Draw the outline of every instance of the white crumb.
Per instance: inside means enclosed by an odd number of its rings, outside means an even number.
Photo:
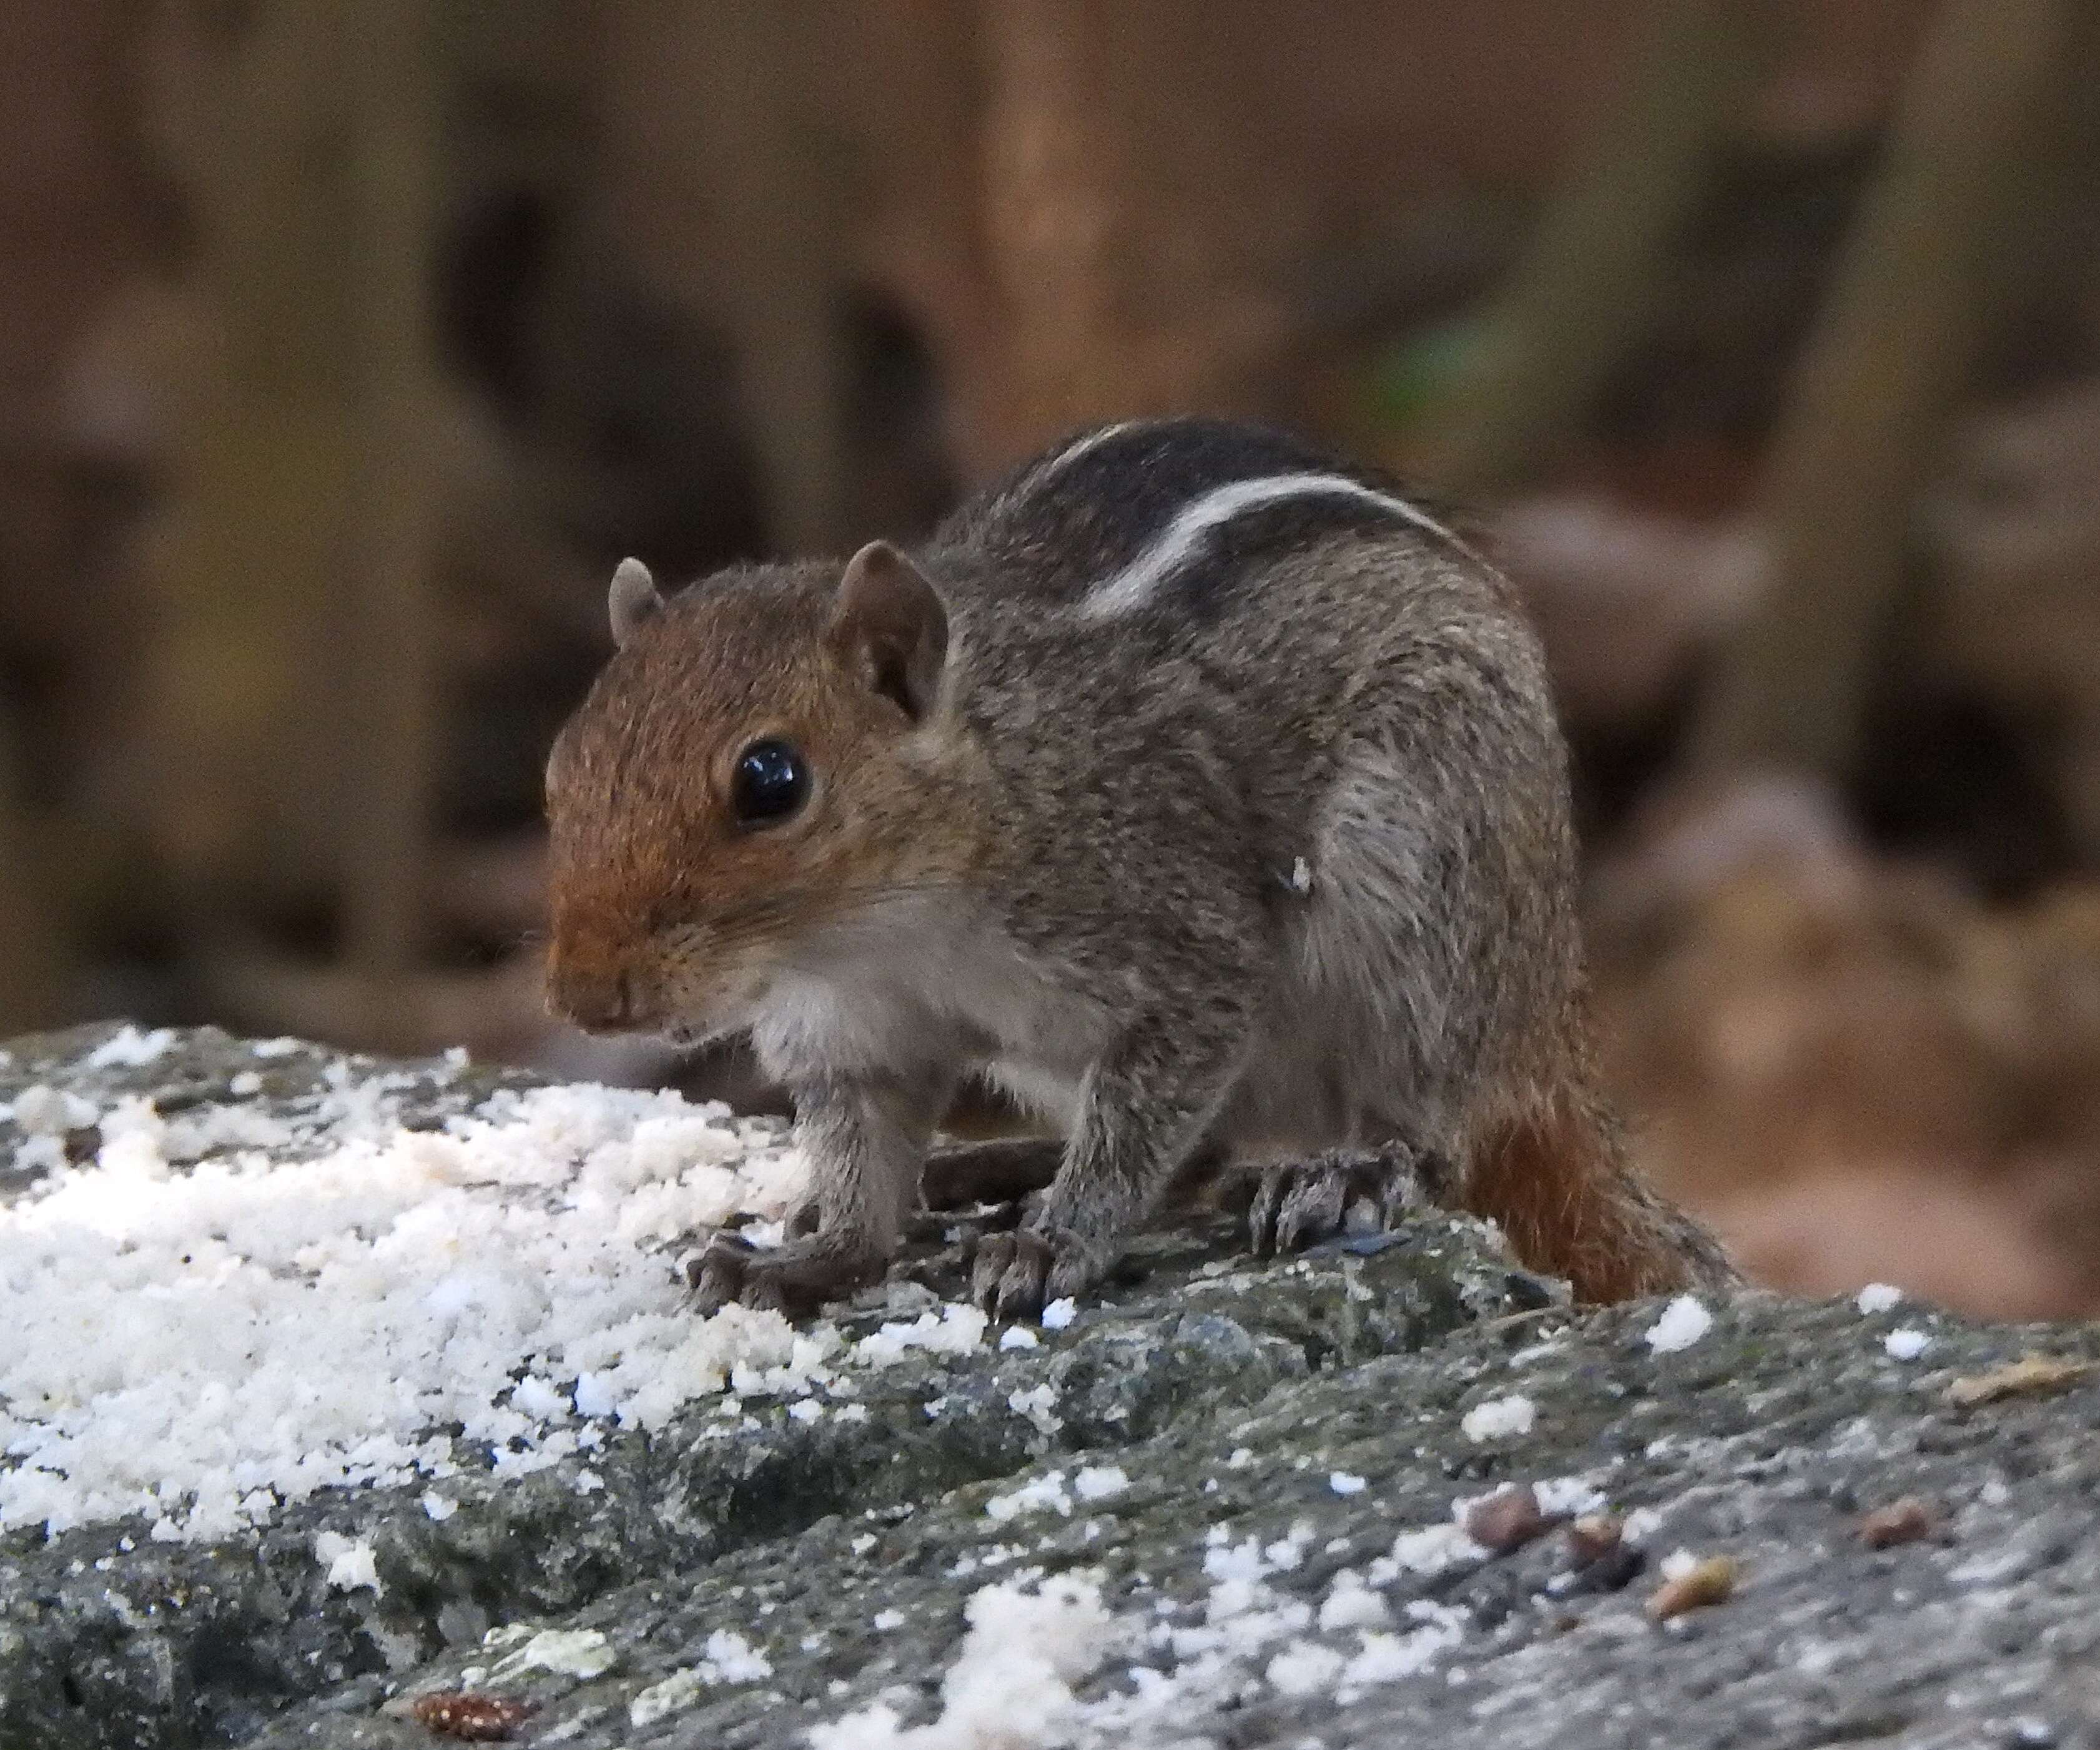
[[[1914,1327],[1904,1327],[1889,1332],[1884,1340],[1885,1351],[1894,1359],[1906,1361],[1918,1359],[1929,1347],[1932,1340],[1928,1333]]]
[[[1339,1629],[1384,1627],[1391,1622],[1391,1609],[1383,1594],[1366,1585],[1361,1575],[1353,1569],[1343,1569],[1337,1573],[1319,1610],[1317,1624],[1322,1631],[1330,1633]]]
[[[1094,1501],[1109,1498],[1123,1492],[1130,1487],[1128,1476],[1119,1466],[1098,1466],[1080,1468],[1074,1479],[1074,1488],[1079,1498],[1085,1501]]]
[[[1047,1381],[1026,1391],[1017,1390],[1009,1394],[1006,1402],[1015,1414],[1026,1417],[1044,1435],[1054,1435],[1063,1427],[1063,1419],[1054,1413],[1053,1408],[1059,1398],[1057,1387]]]
[[[316,1559],[324,1567],[326,1582],[333,1589],[346,1591],[364,1589],[379,1594],[384,1589],[377,1573],[374,1551],[369,1541],[353,1541],[333,1532],[324,1531],[316,1535],[313,1544]]]
[[[238,1073],[230,1078],[228,1084],[229,1091],[237,1098],[249,1098],[261,1091],[263,1084],[261,1074],[254,1070],[245,1070]]]
[[[1284,1695],[1295,1696],[1330,1691],[1345,1663],[1343,1655],[1317,1642],[1295,1641],[1270,1660],[1264,1673],[1270,1685]]]
[[[1876,1282],[1867,1285],[1860,1290],[1855,1303],[1859,1311],[1864,1316],[1872,1316],[1891,1311],[1901,1302],[1903,1296],[1900,1289],[1889,1284]]]
[[[1339,1497],[1350,1497],[1363,1492],[1367,1486],[1366,1479],[1361,1476],[1340,1471],[1330,1473],[1328,1485],[1332,1492]]]
[[[1483,1401],[1465,1413],[1460,1423],[1461,1431],[1469,1439],[1477,1443],[1530,1431],[1534,1423],[1534,1407],[1529,1397],[1515,1395]]]
[[[174,1029],[162,1028],[143,1033],[135,1025],[126,1024],[82,1060],[83,1066],[90,1069],[139,1067],[154,1062],[174,1045],[176,1036]]]
[[[1689,1549],[1680,1548],[1661,1558],[1658,1565],[1658,1572],[1662,1580],[1673,1581],[1683,1578],[1699,1567],[1699,1558]]]
[[[1635,1547],[1642,1547],[1650,1541],[1661,1529],[1664,1523],[1664,1515],[1652,1507],[1641,1507],[1626,1514],[1621,1525],[1621,1535],[1625,1542]]]
[[[995,1522],[1004,1523],[1024,1514],[1052,1510],[1069,1518],[1073,1510],[1072,1499],[1065,1487],[1065,1473],[1061,1470],[1052,1471],[1010,1492],[990,1497],[986,1503],[985,1513]]]
[[[871,1628],[880,1633],[885,1633],[902,1626],[907,1619],[903,1612],[894,1609],[886,1609],[876,1613],[871,1620]]]
[[[707,1680],[697,1667],[681,1667],[664,1678],[638,1692],[630,1699],[628,1708],[630,1728],[640,1730],[672,1714],[690,1708],[708,1688]]]
[[[1475,1541],[1456,1522],[1401,1532],[1395,1540],[1390,1556],[1374,1563],[1368,1576],[1374,1585],[1403,1571],[1431,1576],[1458,1566],[1484,1560],[1491,1552]]]
[[[812,1750],[1030,1750],[1066,1743],[1079,1706],[1072,1686],[1096,1670],[1122,1637],[1118,1624],[1101,1603],[1097,1584],[1076,1576],[1045,1579],[1033,1593],[1017,1583],[989,1585],[974,1593],[964,1609],[968,1631],[942,1684],[942,1713],[928,1726],[904,1728],[895,1709],[884,1702],[810,1730],[807,1740]]]
[[[1043,1307],[1040,1320],[1042,1328],[1051,1330],[1063,1329],[1070,1325],[1077,1316],[1076,1301],[1074,1298],[1067,1297],[1051,1301]]]
[[[60,1138],[68,1132],[86,1128],[97,1122],[99,1110],[93,1103],[68,1091],[37,1083],[20,1091],[12,1103],[12,1117],[16,1126],[28,1136]]]
[[[1706,1334],[1713,1325],[1713,1316],[1696,1297],[1688,1294],[1674,1298],[1645,1336],[1651,1348],[1657,1354],[1675,1352],[1690,1347]]]
[[[1017,1325],[1010,1327],[1002,1334],[999,1346],[1002,1351],[1036,1349],[1040,1346],[1040,1340],[1036,1332],[1025,1326]]]
[[[251,1055],[258,1058],[274,1059],[294,1055],[303,1048],[303,1042],[295,1038],[280,1037],[254,1043],[249,1047]]]
[[[619,1661],[604,1633],[594,1630],[543,1630],[534,1633],[527,1629],[521,1643],[508,1652],[489,1669],[489,1679],[496,1683],[536,1668],[586,1681],[603,1674]],[[507,1630],[495,1630],[484,1638],[484,1646],[505,1646],[519,1639],[518,1624]]]

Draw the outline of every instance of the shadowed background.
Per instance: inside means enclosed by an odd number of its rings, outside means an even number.
[[[0,1033],[111,1013],[419,1052],[451,1044],[546,1069],[767,1100],[738,1058],[590,1044],[548,1022],[539,1003],[540,769],[549,737],[607,653],[605,583],[627,553],[677,581],[734,559],[921,534],[960,491],[1072,426],[1138,412],[1200,409],[1282,420],[1466,501],[1538,611],[1578,758],[1593,944],[1615,1078],[1652,1171],[1718,1223],[1766,1281],[1831,1292],[1877,1277],[1992,1313],[2100,1311],[2100,159],[2096,7],[2080,0],[1161,0],[704,6],[662,0],[10,0],[0,33]]]

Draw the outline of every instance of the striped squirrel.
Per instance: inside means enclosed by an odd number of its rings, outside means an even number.
[[[1567,1276],[1588,1302],[1734,1280],[1718,1245],[1630,1170],[1591,1066],[1566,769],[1540,649],[1507,583],[1463,540],[1383,480],[1264,429],[1186,417],[1110,425],[1058,445],[959,509],[915,554],[876,541],[848,560],[743,566],[665,599],[636,561],[615,573],[609,605],[618,650],[549,756],[552,1006],[585,1029],[661,1031],[687,1043],[741,1030],[793,1097],[814,1190],[789,1241],[767,1250],[718,1234],[691,1270],[698,1299],[805,1309],[880,1278],[921,1199],[1049,1183],[1027,1223],[979,1242],[971,1287],[988,1311],[1018,1316],[1094,1285],[1174,1185],[1231,1164],[1255,1181],[1249,1219],[1257,1250],[1288,1250],[1332,1235],[1365,1199],[1389,1222],[1425,1197],[1495,1219],[1526,1265]],[[927,1151],[960,1079],[982,1074],[1054,1122],[1062,1141]]]

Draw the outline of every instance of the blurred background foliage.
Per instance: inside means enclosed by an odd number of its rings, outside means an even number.
[[[549,736],[604,657],[603,585],[628,552],[677,580],[736,558],[923,533],[958,493],[1059,433],[1096,419],[1194,408],[1283,421],[1467,502],[1539,615],[1578,756],[1593,936],[1615,1074],[1657,1176],[1714,1219],[1767,1281],[1829,1291],[1879,1277],[1988,1312],[2100,1311],[2100,24],[2089,0],[800,0],[793,6],[551,0],[8,0],[0,28],[0,1032],[117,1012],[414,1052],[451,1044],[553,1069],[766,1099],[737,1060],[595,1047],[550,1026],[538,1001],[539,771]]]

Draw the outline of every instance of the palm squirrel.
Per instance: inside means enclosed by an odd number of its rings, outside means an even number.
[[[764,1069],[791,1091],[814,1184],[796,1239],[768,1250],[718,1235],[691,1271],[698,1298],[804,1309],[880,1277],[925,1190],[1048,1186],[1026,1225],[984,1237],[972,1266],[973,1297],[1005,1317],[1094,1285],[1175,1183],[1230,1163],[1255,1181],[1249,1219],[1260,1251],[1327,1238],[1367,1201],[1389,1223],[1423,1196],[1495,1219],[1525,1265],[1566,1276],[1588,1302],[1734,1280],[1718,1246],[1631,1171],[1590,1066],[1565,754],[1538,646],[1506,581],[1466,543],[1375,474],[1339,464],[1278,432],[1180,417],[1110,425],[1061,443],[961,507],[915,555],[876,541],[849,559],[733,568],[666,600],[633,560],[615,574],[610,611],[618,650],[549,756],[552,1006],[587,1029],[664,1032],[685,1043],[746,1030]],[[977,1073],[1055,1122],[1061,1143],[982,1145],[927,1166],[929,1141],[964,1077]]]

